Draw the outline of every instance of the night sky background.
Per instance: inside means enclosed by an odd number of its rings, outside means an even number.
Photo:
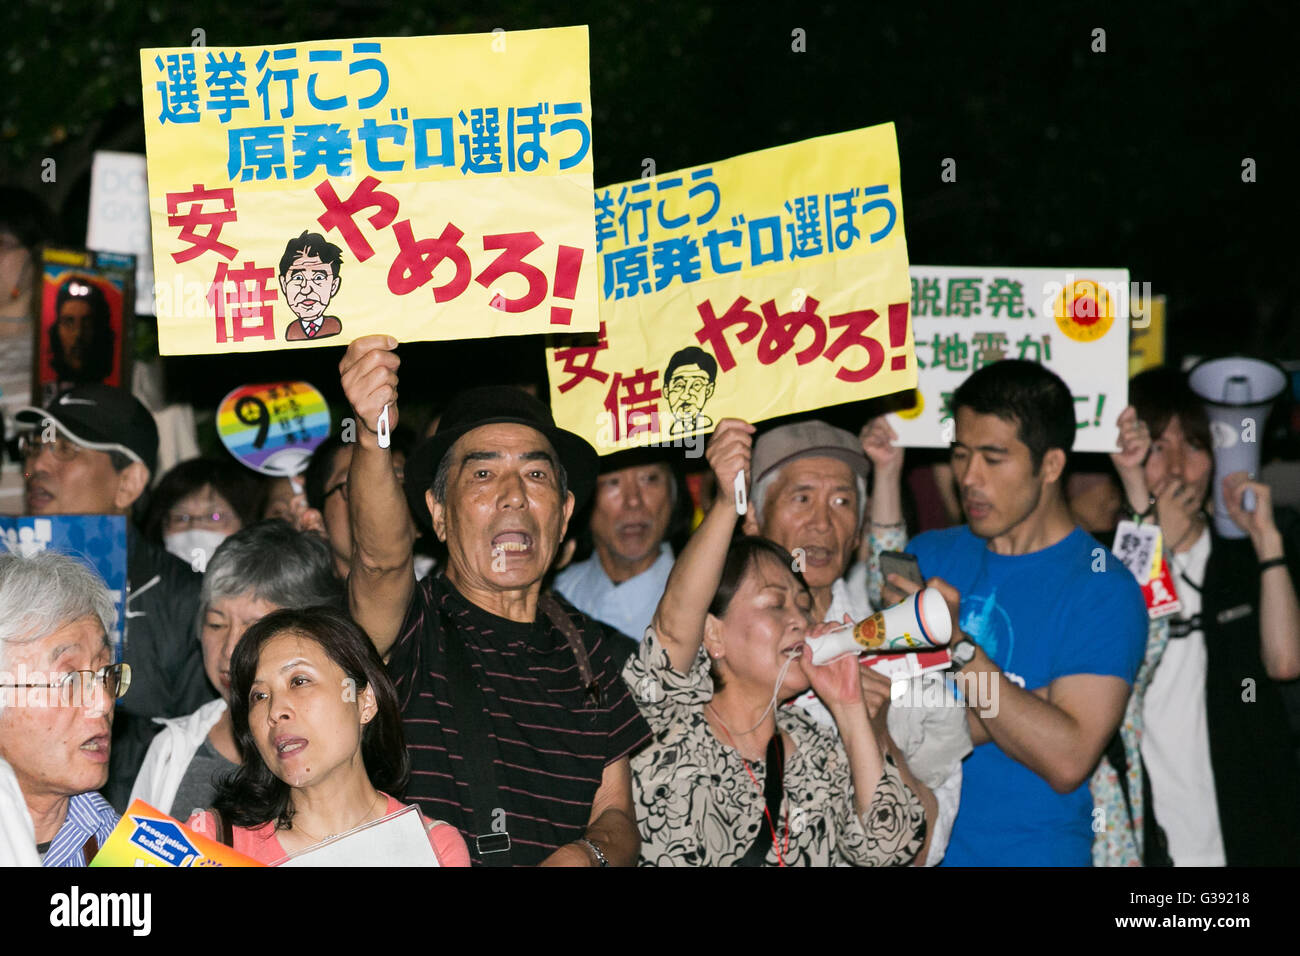
[[[210,0],[182,4],[9,0],[0,16],[7,79],[0,90],[0,182],[37,192],[58,214],[57,241],[83,243],[92,152],[98,148],[144,152],[137,50],[145,46],[190,46],[192,29],[202,27],[210,46],[589,24],[596,186],[638,177],[648,157],[660,173],[810,137],[891,121],[897,124],[902,164],[903,206],[910,261],[923,264],[1123,267],[1168,299],[1170,356],[1247,352],[1279,359],[1300,358],[1294,285],[1297,264],[1295,140],[1297,5],[1199,3],[986,5],[904,4],[481,3],[470,14],[453,4],[350,0],[253,6]],[[443,398],[465,381],[545,381],[540,339],[404,344],[403,402]],[[341,402],[337,373],[342,348],[299,351],[287,370],[284,352],[242,357],[166,359],[169,392],[210,408],[233,386],[244,381],[304,377]],[[41,183],[41,160],[57,160],[57,182]],[[941,181],[942,160],[956,159],[957,181]],[[1241,180],[1245,158],[1256,160],[1256,183]],[[1105,29],[1105,53],[1092,52],[1095,28]],[[805,31],[806,52],[792,51],[793,30]],[[144,322],[139,355],[147,355],[152,335]],[[429,82],[456,82],[433,71]]]

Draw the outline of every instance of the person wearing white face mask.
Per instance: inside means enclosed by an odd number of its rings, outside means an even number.
[[[203,573],[216,548],[230,535],[258,521],[266,495],[266,482],[230,458],[199,458],[179,463],[163,476],[153,494],[143,528],[144,534],[189,565],[196,572]]]
[[[342,606],[343,591],[333,572],[330,548],[316,536],[297,531],[284,522],[272,519],[236,532],[220,543],[207,567],[201,591],[199,631],[205,674],[221,696],[186,717],[156,720],[164,728],[154,737],[130,796],[180,819],[186,819],[193,810],[210,806],[221,776],[239,767],[239,757],[229,711],[230,656],[245,631],[264,616],[282,608],[297,609],[329,604]]]

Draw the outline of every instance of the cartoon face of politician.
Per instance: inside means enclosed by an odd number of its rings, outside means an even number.
[[[315,340],[336,335],[342,331],[339,318],[324,314],[329,302],[338,292],[340,285],[341,249],[325,240],[320,234],[304,232],[289,242],[279,264],[279,285],[288,305],[297,318],[284,333],[287,341]]]
[[[714,357],[700,348],[692,346],[678,351],[671,358],[665,371],[663,392],[674,419],[669,434],[683,434],[713,427],[712,419],[703,414],[703,408],[714,392],[718,364]]]

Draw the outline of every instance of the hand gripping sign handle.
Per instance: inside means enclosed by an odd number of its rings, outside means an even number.
[[[745,474],[744,470],[740,470],[737,474],[733,483],[733,488],[736,513],[741,516],[747,514],[747,502]]]
[[[390,444],[389,406],[386,403],[378,419],[376,429],[378,445],[381,449],[388,449]]]

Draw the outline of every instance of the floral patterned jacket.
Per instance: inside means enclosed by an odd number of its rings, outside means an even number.
[[[702,647],[688,675],[675,672],[653,629],[649,628],[637,654],[628,659],[623,675],[655,737],[632,761],[634,800],[642,843],[640,865],[729,866],[743,858],[766,822],[762,785],[767,773],[762,761],[750,762],[748,771],[739,753],[716,738],[703,713],[713,694],[707,654]],[[892,759],[888,758],[866,817],[856,814],[848,757],[833,729],[821,727],[796,706],[780,707],[776,721],[796,745],[786,757],[783,807],[776,831],[786,865],[906,865],[913,861],[925,840],[926,824],[921,800],[904,784]],[[775,845],[768,850],[767,865],[779,864]]]
[[[1150,621],[1146,650],[1118,731],[1122,741],[1127,765],[1123,784],[1117,770],[1104,754],[1090,781],[1090,790],[1094,800],[1092,861],[1094,867],[1143,866],[1145,812],[1141,747],[1143,731],[1142,716],[1145,693],[1168,643],[1169,618]]]

